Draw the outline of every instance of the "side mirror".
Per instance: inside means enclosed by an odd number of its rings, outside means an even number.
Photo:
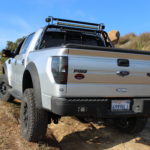
[[[2,57],[14,57],[14,53],[9,50],[4,49],[3,51],[2,49]]]
[[[110,39],[113,44],[117,44],[120,38],[120,32],[116,30],[111,30],[113,31],[108,32],[108,35]]]

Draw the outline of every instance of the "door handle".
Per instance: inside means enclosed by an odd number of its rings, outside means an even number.
[[[22,63],[23,66],[25,62],[24,58],[21,63]]]
[[[129,67],[129,60],[127,59],[118,59],[117,62],[118,66],[123,67]]]
[[[8,62],[8,64],[11,64],[11,59],[9,59]]]
[[[116,74],[123,77],[126,76],[127,76],[131,73],[128,71],[117,71]]]

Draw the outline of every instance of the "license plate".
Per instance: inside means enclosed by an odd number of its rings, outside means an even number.
[[[130,100],[112,100],[111,105],[111,111],[129,111],[130,109]]]

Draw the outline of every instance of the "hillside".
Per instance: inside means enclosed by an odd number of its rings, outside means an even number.
[[[138,36],[133,33],[129,33],[131,34],[128,34],[124,36],[121,37],[118,44],[117,43],[116,47],[123,48],[131,49],[146,50],[150,50],[150,33],[144,33]]]

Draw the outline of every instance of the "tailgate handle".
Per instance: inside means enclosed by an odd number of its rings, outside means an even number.
[[[129,67],[129,60],[127,59],[117,59],[117,62],[118,66],[127,67]]]
[[[126,76],[127,76],[131,73],[128,71],[117,71],[116,74],[123,77]]]

